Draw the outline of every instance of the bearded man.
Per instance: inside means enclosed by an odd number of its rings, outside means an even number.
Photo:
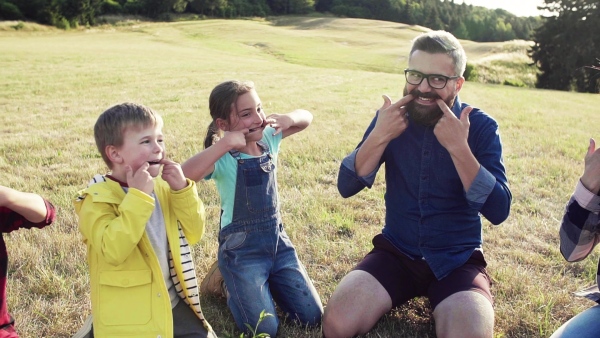
[[[338,189],[343,197],[347,198],[372,185],[380,166],[385,162],[386,197],[386,215],[383,230],[373,238],[373,248],[356,267],[343,278],[326,306],[323,321],[323,333],[326,338],[350,337],[368,332],[385,313],[415,297],[428,297],[433,312],[437,337],[493,337],[494,317],[491,283],[482,249],[482,214],[493,224],[499,224],[508,218],[512,198],[502,158],[502,147],[497,122],[487,114],[460,101],[458,95],[465,81],[463,75],[466,65],[465,51],[454,36],[445,31],[433,31],[418,36],[413,42],[405,75],[404,97],[393,104],[388,96],[384,96],[384,103],[354,151],[342,161],[338,178]]]

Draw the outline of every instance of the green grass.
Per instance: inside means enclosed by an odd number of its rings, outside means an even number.
[[[99,114],[114,104],[130,100],[150,106],[164,116],[167,147],[171,157],[180,163],[201,149],[209,117],[207,103],[210,90],[221,81],[234,78],[254,80],[267,113],[285,113],[297,108],[309,109],[316,117],[309,129],[284,141],[280,158],[279,186],[285,225],[325,305],[339,281],[371,247],[370,239],[381,230],[384,214],[382,173],[373,188],[344,201],[335,187],[340,160],[354,148],[377,109],[383,104],[382,93],[399,100],[404,82],[402,74],[411,39],[424,29],[395,23],[350,19],[294,17],[269,20],[210,20],[169,23],[130,22],[124,25],[64,31],[26,23],[18,30],[11,28],[16,22],[0,23],[0,183],[13,188],[40,193],[58,206],[58,222],[45,230],[19,231],[5,235],[9,253],[8,303],[22,337],[69,337],[79,328],[90,311],[89,284],[85,255],[71,201],[93,174],[107,172],[94,146],[92,127]],[[510,218],[497,228],[484,221],[484,247],[494,285],[497,337],[547,337],[564,321],[592,304],[570,293],[593,282],[598,254],[576,264],[565,263],[558,250],[558,228],[565,204],[583,168],[583,158],[590,137],[600,138],[595,121],[598,95],[549,91],[467,82],[461,93],[462,100],[486,111],[500,122],[505,159],[514,199]],[[426,300],[415,300],[384,317],[367,337],[434,337],[434,330]],[[207,207],[207,236],[193,249],[200,277],[216,258],[219,202],[213,182],[199,183],[199,193]],[[235,336],[237,331],[224,301],[206,296],[203,300],[204,312],[221,337]],[[491,60],[502,60],[522,47],[464,42],[471,63],[483,64]],[[282,325],[281,337],[320,337],[320,330]],[[506,72],[519,72],[513,66]]]

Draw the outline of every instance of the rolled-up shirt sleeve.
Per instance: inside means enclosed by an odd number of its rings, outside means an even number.
[[[354,195],[359,192],[365,187],[371,188],[375,180],[379,167],[379,166],[366,176],[358,176],[355,169],[356,154],[360,148],[358,148],[343,159],[338,176],[338,190],[342,197],[346,198]]]
[[[496,179],[491,173],[482,166],[480,166],[479,170],[470,188],[466,194],[467,199],[474,208],[479,210],[486,201],[488,197],[491,193],[495,185]]]
[[[559,232],[560,240],[560,249],[561,253],[566,260],[572,262],[581,260],[588,256],[600,240],[598,225],[599,225],[600,197],[585,188],[582,183],[578,181],[576,188],[565,209],[565,213],[563,217]]]

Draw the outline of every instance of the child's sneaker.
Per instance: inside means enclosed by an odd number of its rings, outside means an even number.
[[[224,281],[223,277],[218,267],[218,263],[216,260],[211,266],[206,276],[201,283],[200,288],[201,294],[211,294],[222,297],[227,298],[228,294]]]

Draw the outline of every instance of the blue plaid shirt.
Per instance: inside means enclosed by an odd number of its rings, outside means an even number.
[[[591,192],[579,181],[572,196],[566,206],[559,233],[560,237],[560,251],[565,259],[570,262],[574,262],[581,261],[589,255],[600,241],[600,196]],[[585,297],[600,304],[600,292],[597,287],[580,291],[575,295]],[[600,271],[597,271],[596,284],[600,286]]]

